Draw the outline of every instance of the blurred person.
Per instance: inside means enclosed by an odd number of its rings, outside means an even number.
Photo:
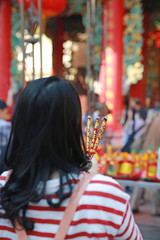
[[[144,143],[148,134],[150,128],[152,124],[152,123],[157,115],[158,113],[153,109],[148,109],[147,112],[147,116],[146,118],[144,130],[142,135],[137,140],[132,143],[131,148],[131,149],[135,149],[136,152],[139,153],[139,151],[143,149]]]
[[[111,113],[111,112],[107,105],[106,104],[106,103],[97,102],[95,106],[95,110],[93,114],[93,125],[95,122],[97,117],[100,117],[99,125],[99,129],[100,127],[104,117]],[[105,128],[102,135],[100,142],[100,145],[104,145],[106,142],[106,128]],[[94,124],[93,127],[94,129]]]
[[[82,112],[82,120],[85,116],[86,111],[87,112],[88,99],[87,92],[87,84],[85,82],[86,69],[83,67],[79,67],[77,73],[75,77],[74,84],[75,87],[79,96],[81,104]]]
[[[106,116],[111,113],[111,112],[106,104],[106,103],[97,102],[95,106],[95,111],[93,114],[94,121],[98,115],[100,118],[101,118],[105,116]]]
[[[137,141],[143,135],[145,128],[146,119],[147,115],[147,110],[142,108],[137,112],[137,118],[133,117],[134,112],[130,108],[127,121],[123,128],[123,131],[128,137],[127,141],[123,148],[120,150],[123,152],[130,152],[133,147],[133,143]],[[127,186],[125,189],[126,192],[128,193],[132,193],[133,191],[133,189]]]
[[[28,240],[36,240],[45,239],[50,240],[54,238],[72,193],[79,180],[85,176],[90,167],[90,161],[86,153],[82,132],[81,123],[81,112],[80,101],[77,93],[71,83],[54,76],[33,81],[28,84],[22,93],[18,101],[12,120],[12,129],[11,133],[12,145],[10,154],[5,160],[6,164],[11,171],[7,171],[2,174],[0,178],[0,227],[0,238],[7,239],[17,240],[17,236],[14,229],[17,222],[19,226],[16,233],[27,231]],[[95,174],[87,186],[85,191],[81,197],[66,236],[66,239],[81,239],[85,240],[90,239],[113,239],[117,240],[134,239],[141,240],[142,238],[140,231],[134,221],[129,202],[130,198],[121,188],[115,180],[107,176]]]
[[[123,115],[124,116],[122,120],[117,112],[116,116],[118,121],[121,122],[122,125],[124,126],[126,123],[128,119],[128,116],[130,119],[130,112],[132,112],[132,117],[133,121],[135,119],[135,115],[141,108],[141,103],[139,99],[137,98],[130,98],[130,99],[129,101],[127,95],[125,98],[125,107]]]
[[[134,141],[138,140],[142,135],[144,133],[146,117],[147,117],[147,110],[144,108],[142,108],[136,113],[137,115],[134,120],[133,117],[133,112],[132,110],[128,110],[130,111],[128,115],[128,119],[126,123],[123,128],[123,130],[128,137],[128,139],[126,143],[122,149],[123,152],[130,152],[131,148],[131,144],[132,145]]]
[[[131,150],[131,146],[133,142],[140,138],[140,137],[143,133],[145,124],[144,122],[145,122],[144,118],[146,118],[145,113],[145,109],[140,112],[141,108],[141,103],[139,99],[130,98],[129,102],[128,111],[126,112],[126,116],[125,121],[122,125],[123,138],[122,139],[122,146],[121,152],[129,152],[129,154]],[[126,185],[125,192],[130,193],[134,192],[133,191],[133,189]]]
[[[159,146],[160,146],[160,113],[157,113],[157,115],[152,122],[151,126],[150,127],[147,135],[144,142],[142,150],[145,151],[150,147],[148,146],[152,146],[153,150],[153,151],[157,151]],[[160,190],[154,189],[152,189],[151,192],[152,198],[151,196],[152,204],[152,214],[160,216]]]
[[[133,121],[135,119],[137,114],[141,108],[141,101],[137,98],[130,98],[129,102],[129,106],[128,110],[131,110],[133,115],[132,116]],[[126,120],[127,122],[127,119]]]
[[[116,117],[118,121],[122,124],[123,137],[122,138],[122,146],[124,147],[126,144],[129,138],[129,136],[127,132],[126,133],[126,128],[128,128],[131,126],[127,126],[131,124],[133,127],[136,118],[138,117],[137,114],[141,108],[141,103],[139,99],[137,98],[130,98],[128,101],[128,96],[126,96],[125,99],[125,108],[122,115],[123,115],[122,119],[118,113],[116,113]],[[134,129],[132,127],[131,131],[133,132]]]
[[[117,121],[118,119],[119,123],[120,121],[123,126],[127,120],[128,116],[129,105],[129,101],[128,96],[125,96],[124,105],[125,106],[124,109],[122,116],[123,116],[123,120],[122,118],[121,120],[119,115],[117,115]]]
[[[137,113],[141,108],[141,103],[140,99],[136,98],[134,100],[133,109],[134,107]]]
[[[153,149],[155,151],[156,151],[160,145],[160,127],[159,129],[160,123],[160,114],[154,111],[152,111],[150,116],[149,117],[147,126],[146,130],[142,143],[141,148],[143,151],[144,152],[148,150],[151,145]],[[152,210],[152,214],[155,215],[160,215],[160,190],[154,189],[152,189],[151,192]],[[131,200],[131,206],[134,212],[134,213],[139,212],[139,208],[141,201],[143,193],[143,189],[141,188],[135,188],[132,199]]]
[[[158,113],[157,112],[157,116],[153,119],[151,124],[147,135],[145,139],[144,143],[142,147],[143,152],[144,151],[148,150],[148,147],[151,146],[152,146],[154,151],[158,151],[157,150],[160,145],[160,126],[159,128],[160,124],[160,114]]]
[[[95,110],[95,104],[94,103],[90,103],[88,107],[88,109],[86,113],[84,115],[83,120],[82,118],[83,122],[83,132],[86,136],[87,125],[87,121],[89,115],[91,118],[91,133],[93,133],[94,124],[93,119],[93,114]]]
[[[8,107],[4,101],[2,100],[0,100],[0,156],[1,154],[3,149],[7,143],[9,139],[11,127],[11,123],[8,121],[6,121],[8,114]]]
[[[133,116],[136,121],[136,118],[139,118],[139,113],[141,109],[144,109],[143,113],[145,110],[146,112],[146,108],[142,108],[141,102],[140,99],[136,98],[134,98],[133,101],[134,101],[133,108],[132,107],[134,114],[134,116]]]
[[[9,138],[11,129],[11,123],[8,121],[5,120],[8,118],[8,107],[4,101],[2,100],[0,100],[0,175],[6,168],[4,162],[4,158],[5,152]]]

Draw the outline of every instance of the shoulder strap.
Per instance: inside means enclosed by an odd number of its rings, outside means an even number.
[[[91,179],[93,178],[94,174],[91,174],[87,173],[81,178],[75,188],[75,189],[72,194],[67,207],[64,213],[63,219],[61,221],[57,232],[55,236],[54,240],[64,240],[71,222],[73,217],[74,213],[76,210],[78,203],[86,188]],[[15,223],[15,231],[17,235],[19,240],[28,240],[28,237],[26,232],[18,222],[17,220]],[[11,171],[8,175],[6,180],[8,181],[11,173]]]
[[[15,224],[15,231],[17,235],[19,240],[28,240],[28,237],[26,232],[22,227],[16,219]]]
[[[134,135],[140,131],[145,125],[144,124],[140,127],[135,131],[134,130]]]
[[[135,130],[135,119],[133,119],[132,131],[134,134]]]
[[[93,177],[95,175],[91,174],[85,174],[80,180],[77,185],[73,193],[72,194],[67,207],[64,213],[63,219],[62,219],[55,237],[54,240],[64,240],[71,222],[73,217],[74,213],[75,212],[80,199],[84,192],[88,184]]]

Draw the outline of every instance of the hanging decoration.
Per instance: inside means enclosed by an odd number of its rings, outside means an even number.
[[[124,19],[124,40],[123,38],[124,44],[124,73],[126,77],[126,84],[128,85],[135,84],[140,80],[142,79],[143,75],[144,67],[142,63],[143,57],[142,58],[143,37],[143,11],[142,4],[141,0],[124,0],[124,5],[126,13],[125,12]]]
[[[17,92],[22,86],[22,66],[21,51],[22,53],[21,46],[21,25],[20,16],[19,7],[17,3],[14,3],[12,6],[12,19],[11,17],[12,25],[12,37],[11,41],[12,47],[12,52],[11,71],[13,83],[14,88],[15,86],[15,90],[14,93],[17,89]]]
[[[93,70],[97,76],[99,75],[101,60],[102,47],[101,49],[102,41],[102,0],[97,0],[95,6],[95,11],[96,12],[92,13],[91,19],[90,30],[91,37],[90,35],[90,51],[89,50],[88,48],[86,53],[88,56],[89,52],[90,52],[90,59]],[[88,20],[86,6],[85,7],[85,13],[83,16],[83,21],[84,25],[86,28],[87,30]],[[91,6],[92,8],[92,3]],[[94,13],[94,17],[93,15]]]
[[[90,8],[91,16],[90,23],[91,21],[90,28],[89,41],[90,45],[88,46],[87,47],[86,51],[87,59],[89,54],[90,56],[90,65],[95,78],[99,75],[100,66],[101,62],[101,51],[102,31],[102,21],[101,23],[102,15],[102,0],[95,0],[95,10],[94,8],[92,12],[92,1],[90,1]],[[68,0],[67,3],[67,7],[65,13],[65,15],[70,15],[74,13],[82,14],[82,19],[86,30],[87,32],[89,22],[87,14],[87,1],[85,0],[78,0],[76,1],[72,0]]]
[[[154,13],[150,13],[148,17],[147,31],[146,46],[146,77],[147,89],[146,93],[147,97],[151,98],[152,99],[152,103],[156,102],[160,102],[159,90],[160,90],[159,81],[160,75],[159,66],[160,40],[160,15],[159,11],[154,11]]]

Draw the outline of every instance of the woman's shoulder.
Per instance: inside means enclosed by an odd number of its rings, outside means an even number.
[[[105,194],[107,195],[105,196],[110,196],[106,194],[108,194],[113,195],[113,198],[115,198],[114,196],[118,196],[116,197],[124,199],[124,202],[129,201],[130,197],[129,195],[125,193],[119,183],[114,179],[112,177],[100,174],[97,174],[93,176],[92,180],[91,180],[89,185],[88,188],[94,189],[94,190],[102,193],[102,195]]]
[[[95,174],[97,175],[94,175],[87,187],[81,199],[80,204],[83,205],[92,210],[99,209],[100,211],[101,217],[108,218],[106,217],[113,218],[112,219],[114,223],[116,217],[116,222],[120,223],[125,212],[127,208],[128,203],[130,199],[129,195],[125,193],[117,181],[110,177],[99,174]]]
[[[91,183],[97,183],[109,186],[112,186],[117,188],[121,190],[122,192],[122,189],[118,182],[116,180],[109,176],[101,174],[97,174],[93,175],[93,177],[91,181]]]

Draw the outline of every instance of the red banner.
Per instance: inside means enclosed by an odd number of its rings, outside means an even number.
[[[121,124],[117,121],[116,116],[117,113],[121,115],[123,104],[122,88],[123,66],[123,59],[122,61],[123,55],[123,10],[124,12],[123,0],[113,0],[109,1],[105,0],[103,8],[103,28],[104,30],[102,43],[104,51],[103,52],[102,62],[100,74],[100,81],[102,88],[102,92],[100,96],[100,101],[103,102],[105,101],[111,112],[108,119],[108,127],[114,131],[121,130]]]

